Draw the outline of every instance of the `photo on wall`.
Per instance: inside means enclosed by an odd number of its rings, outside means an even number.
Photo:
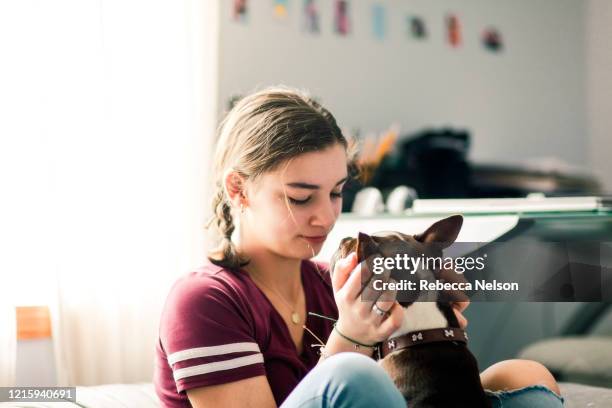
[[[303,30],[308,33],[315,34],[320,33],[320,15],[318,7],[317,0],[304,0],[303,7]]]
[[[348,0],[336,0],[334,10],[334,30],[337,34],[341,36],[345,36],[349,34],[351,29],[350,24],[350,18],[349,9],[350,5]]]
[[[451,47],[456,48],[460,47],[462,43],[462,37],[461,26],[459,18],[454,14],[448,14],[445,19],[446,33],[447,42]]]
[[[289,0],[273,0],[273,13],[275,18],[282,21],[287,20],[289,13]]]
[[[424,19],[418,16],[407,16],[405,22],[406,20],[406,30],[408,37],[414,39],[419,40],[423,40],[427,38],[427,28]]]
[[[380,41],[384,40],[386,33],[386,12],[385,7],[381,4],[374,4],[371,9],[372,15],[372,32],[375,39]]]
[[[234,21],[242,23],[246,23],[248,20],[248,13],[247,0],[234,0],[232,10],[232,17]]]
[[[481,37],[481,41],[484,48],[488,51],[492,53],[498,53],[503,51],[504,47],[503,38],[501,32],[497,29],[493,27],[487,27],[483,32]]]

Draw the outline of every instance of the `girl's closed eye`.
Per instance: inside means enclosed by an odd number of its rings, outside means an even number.
[[[342,196],[343,191],[341,190],[338,192],[331,192],[330,195],[335,198],[341,198]]]
[[[303,205],[307,203],[310,199],[312,197],[308,197],[305,199],[301,200],[289,197],[288,198],[289,200],[292,204],[297,205]]]
[[[312,196],[310,196],[304,199],[298,199],[290,197],[288,197],[289,200],[292,204],[297,205],[304,205],[308,203],[311,200]],[[342,191],[338,191],[340,192],[332,192],[331,191],[330,196],[335,199],[343,197],[342,196]]]

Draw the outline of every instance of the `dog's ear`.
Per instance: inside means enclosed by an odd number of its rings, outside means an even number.
[[[367,258],[372,255],[379,252],[378,245],[373,239],[372,237],[360,231],[358,235],[357,248],[358,262],[362,262]]]
[[[330,272],[332,275],[335,267],[335,264],[339,259],[344,258],[350,253],[356,250],[357,243],[357,239],[352,237],[344,237],[341,241],[338,249],[332,256],[330,263]]]
[[[461,229],[463,221],[463,217],[460,215],[454,215],[436,222],[432,225],[424,232],[420,234],[414,235],[414,237],[417,241],[428,244],[434,243],[438,243],[442,244],[442,248],[446,248],[455,241]]]

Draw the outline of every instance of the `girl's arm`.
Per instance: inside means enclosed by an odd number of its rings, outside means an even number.
[[[187,394],[191,405],[195,408],[223,407],[234,408],[276,408],[276,404],[269,384],[265,376],[257,376],[229,383],[202,387],[187,390]]]

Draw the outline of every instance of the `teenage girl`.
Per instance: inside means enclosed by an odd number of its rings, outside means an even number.
[[[255,93],[240,100],[220,125],[214,160],[215,187],[212,222],[221,234],[219,247],[212,251],[203,266],[178,280],[169,293],[162,315],[156,353],[155,385],[158,396],[165,407],[277,407],[405,407],[406,403],[386,372],[371,358],[374,344],[385,339],[399,327],[403,315],[394,293],[382,293],[375,303],[360,300],[361,283],[355,254],[337,262],[332,281],[327,265],[309,260],[318,253],[341,212],[343,186],[348,178],[353,152],[331,113],[301,92],[284,88],[273,88]],[[495,407],[560,407],[562,403],[557,384],[546,368],[536,362],[510,359],[496,364],[481,373],[481,380]],[[468,324],[462,313],[468,303],[457,303],[454,308],[462,326]],[[313,315],[309,311],[336,321]]]

